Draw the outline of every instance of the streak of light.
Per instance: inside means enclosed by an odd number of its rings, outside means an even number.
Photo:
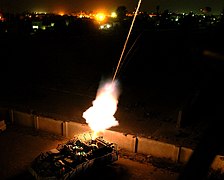
[[[121,61],[123,56],[128,42],[132,29],[137,15],[141,4],[141,0],[139,0],[138,5],[135,12],[131,25],[129,31],[124,45],[123,48],[120,58],[118,62],[118,64],[116,68],[116,70],[112,79],[112,82],[115,80],[118,70],[120,66]]]

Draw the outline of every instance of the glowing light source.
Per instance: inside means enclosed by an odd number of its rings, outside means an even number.
[[[110,29],[112,25],[110,24],[104,24],[102,25],[101,25],[99,29],[105,30]]]
[[[111,15],[112,18],[117,18],[117,16],[116,12],[112,12]]]
[[[32,27],[33,29],[37,29],[40,28],[36,25],[33,25]]]
[[[99,14],[96,14],[95,18],[96,16],[96,20],[100,21],[104,21],[106,16],[104,15],[106,14],[101,13],[97,13]]]
[[[58,13],[60,16],[64,16],[66,14],[62,11]]]
[[[112,127],[112,126],[116,126],[120,123],[115,119],[114,115],[117,109],[118,99],[120,93],[119,90],[118,85],[118,81],[108,81],[107,83],[101,84],[97,92],[96,99],[92,102],[93,106],[92,106],[83,113],[83,118],[85,118],[89,126],[93,131],[94,133],[93,138],[95,138],[96,137],[98,132],[101,132]]]
[[[139,0],[137,8],[135,12],[135,14],[126,40],[115,72],[113,76],[112,80],[109,81],[101,85],[98,90],[97,93],[96,99],[92,102],[93,106],[92,106],[83,113],[83,118],[85,118],[89,126],[93,131],[94,132],[93,137],[93,138],[97,137],[97,133],[105,130],[112,127],[112,126],[116,126],[119,125],[118,121],[115,119],[114,114],[116,113],[118,101],[118,98],[120,94],[118,87],[118,81],[116,80],[116,76],[119,69],[121,60],[125,49],[136,17],[141,3],[141,0]],[[98,15],[99,19],[103,20],[106,17],[99,14]]]

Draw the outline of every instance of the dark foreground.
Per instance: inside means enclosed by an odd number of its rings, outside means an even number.
[[[1,179],[34,179],[34,177],[29,173],[28,168],[31,164],[35,157],[40,154],[40,153],[57,147],[57,145],[67,141],[67,139],[57,136],[43,132],[39,132],[31,129],[19,127],[8,127],[6,131],[2,132],[0,135],[0,144],[1,148],[0,159]],[[173,180],[177,178],[178,173],[168,170],[164,168],[159,168],[149,163],[141,163],[137,161],[130,160],[127,155],[125,156],[120,153],[118,161],[106,166],[91,169],[84,174],[77,176],[77,179],[130,179],[147,179],[164,180],[166,179]]]
[[[31,174],[28,169],[33,161],[41,152],[45,152],[52,149],[56,148],[60,144],[64,143],[68,141],[68,139],[56,135],[50,134],[46,132],[34,130],[30,128],[21,127],[17,126],[8,126],[6,130],[0,134],[0,144],[1,148],[0,153],[0,159],[1,179],[5,180],[8,179],[16,179],[33,180],[35,179]],[[118,160],[111,164],[105,166],[99,167],[94,167],[88,170],[87,170],[85,174],[81,174],[74,179],[89,179],[93,178],[102,179],[110,179],[133,180],[137,179],[154,180],[172,180],[179,179],[180,175],[184,171],[184,166],[180,164],[176,164],[172,162],[147,155],[129,152],[119,148]],[[223,175],[218,172],[211,171],[206,174],[209,174],[207,180],[219,180],[223,179]],[[192,176],[196,178],[197,173]]]

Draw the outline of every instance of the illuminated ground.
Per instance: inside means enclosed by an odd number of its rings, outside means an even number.
[[[199,107],[197,115],[208,110],[203,98],[210,94],[209,99],[214,103],[212,96],[215,92],[213,88],[206,88],[211,85],[216,87],[216,83],[210,84],[216,77],[216,63],[210,63],[211,59],[203,58],[202,54],[204,50],[221,50],[214,44],[215,34],[206,31],[200,32],[188,33],[180,31],[163,31],[159,32],[151,31],[147,31],[142,34],[132,50],[128,55],[117,78],[121,81],[122,91],[119,102],[118,110],[115,115],[121,125],[112,129],[126,133],[130,133],[157,139],[176,144],[192,147],[197,143],[203,131],[208,125],[208,121],[198,121],[198,118],[190,113],[194,118],[187,121],[188,125],[181,129],[176,128],[178,114],[179,110],[185,107],[189,99],[192,100],[196,96],[198,91],[202,90],[202,101],[195,107]],[[1,76],[1,104],[7,107],[11,107],[52,117],[86,123],[81,114],[89,107],[94,99],[100,80],[113,74],[117,64],[124,42],[125,36],[114,34],[88,34],[80,36],[50,35],[45,35],[38,37],[34,36],[30,37],[16,36],[2,37],[1,49],[2,53]],[[129,50],[137,36],[141,33],[135,33],[130,40]],[[209,100],[208,104],[212,106]]]
[[[7,131],[0,133],[0,142],[1,148],[0,159],[1,179],[25,179],[29,180],[36,179],[29,174],[28,168],[33,160],[37,156],[41,153],[57,147],[61,143],[68,141],[60,137],[50,134],[42,132],[35,131],[31,129],[14,127],[8,127]],[[126,152],[126,156],[120,154],[118,160],[112,164],[104,167],[100,167],[93,169],[91,169],[84,174],[79,176],[74,179],[116,179],[127,180],[125,179],[134,180],[139,178],[142,179],[150,179],[161,180],[166,179],[173,180],[177,178],[178,174],[177,172],[164,168],[160,168],[151,164],[151,163],[140,161],[142,159],[140,156],[138,160],[130,160]]]

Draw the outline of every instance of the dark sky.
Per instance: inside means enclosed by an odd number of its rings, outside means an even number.
[[[114,11],[119,6],[123,5],[127,7],[128,11],[133,11],[138,4],[138,0],[0,0],[0,10],[13,12],[34,11],[56,12],[60,12],[64,11],[65,13],[84,10],[87,11],[91,11],[104,10],[108,12]],[[159,5],[161,11],[167,9],[171,11],[180,12],[188,12],[192,11],[196,13],[202,8],[208,6],[212,8],[212,14],[219,14],[224,7],[224,0],[143,0],[141,5],[140,10],[150,12],[155,11],[157,5]]]

